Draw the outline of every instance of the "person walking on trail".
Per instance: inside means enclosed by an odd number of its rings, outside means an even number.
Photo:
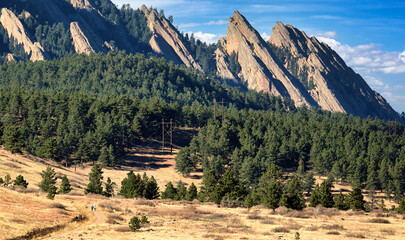
[[[92,204],[91,206],[91,210],[93,211],[94,210],[94,206]]]
[[[96,206],[94,206],[94,211],[96,211]]]

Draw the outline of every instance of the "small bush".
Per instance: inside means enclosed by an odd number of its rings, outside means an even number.
[[[268,225],[273,224],[274,224],[274,221],[272,219],[268,218],[264,219],[261,221],[261,224],[270,224]]]
[[[142,216],[140,220],[138,217],[134,217],[130,220],[129,225],[129,229],[134,232],[135,231],[139,230],[141,227],[148,223],[149,223],[148,218],[146,216]]]
[[[285,227],[277,227],[273,229],[274,232],[279,233],[289,233],[290,231]]]
[[[112,224],[117,224],[120,222],[118,221],[122,221],[124,220],[121,216],[115,215],[109,215],[107,218],[107,223]]]
[[[47,205],[49,206],[47,207],[52,208],[56,208],[65,210],[66,208],[63,204],[59,203],[52,203]]]
[[[372,223],[377,223],[386,224],[390,224],[390,221],[386,219],[380,218],[373,218],[375,219],[370,219],[369,222]]]
[[[394,235],[395,234],[395,230],[391,229],[381,229],[380,232],[385,235]]]
[[[360,233],[348,233],[347,232],[346,237],[355,238],[360,238],[364,239],[365,238],[364,234]]]
[[[115,231],[120,232],[129,232],[130,230],[131,229],[127,226],[118,226],[120,227],[116,227],[115,230]]]
[[[11,218],[13,219],[10,219],[11,222],[20,224],[24,224],[27,222],[24,220],[16,218]]]
[[[309,231],[318,231],[319,229],[319,227],[317,226],[309,226],[311,227],[307,227],[306,230]]]
[[[321,226],[322,229],[329,230],[345,230],[343,226],[342,225],[334,224],[332,225],[325,225]]]
[[[339,235],[341,234],[337,231],[330,231],[325,234],[332,235]]]

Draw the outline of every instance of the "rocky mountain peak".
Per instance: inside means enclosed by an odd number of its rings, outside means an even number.
[[[90,0],[66,0],[76,9],[83,9],[90,10],[94,9],[93,5],[90,2]]]
[[[1,11],[0,23],[7,32],[9,38],[13,38],[17,44],[21,44],[23,46],[25,53],[29,56],[31,61],[43,60],[48,59],[47,55],[42,47],[40,43],[32,41],[18,17],[10,10],[4,7]]]
[[[183,64],[187,66],[187,67],[191,67],[199,71],[203,72],[203,70],[199,64],[195,60],[189,52],[185,46],[181,39],[180,34],[177,30],[165,17],[160,15],[155,9],[148,9],[144,4],[141,8],[142,13],[144,14],[147,19],[147,23],[150,30],[153,34],[149,42],[151,47],[153,51],[166,57],[166,59],[170,60],[178,64]]]
[[[316,105],[311,99],[308,93],[302,91],[302,86],[285,71],[284,67],[279,65],[272,55],[267,43],[262,39],[260,35],[250,24],[242,14],[235,10],[233,17],[229,18],[229,24],[226,39],[221,45],[224,50],[223,54],[217,53],[217,63],[222,58],[230,55],[236,53],[238,62],[240,66],[241,70],[237,75],[244,80],[248,88],[260,91],[268,92],[269,94],[281,96],[292,99],[298,106],[305,105],[307,106]],[[221,69],[217,67],[219,76],[224,76],[229,75],[228,70],[221,64]]]

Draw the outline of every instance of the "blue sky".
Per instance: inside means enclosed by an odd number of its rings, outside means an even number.
[[[263,1],[255,0],[251,1],[193,0],[112,0],[119,6],[127,2],[134,8],[138,8],[143,4],[164,10],[166,17],[170,15],[174,16],[174,23],[182,32],[193,32],[196,37],[207,42],[215,42],[221,37],[226,35],[228,18],[233,15],[233,11],[237,10],[243,14],[257,31],[267,40],[276,21],[281,21],[285,24],[290,24],[304,31],[309,35],[314,35],[320,40],[325,42],[342,56],[348,65],[361,75],[375,91],[379,92],[391,105],[397,112],[405,112],[405,0],[367,1],[360,0],[354,1],[343,0],[335,1],[324,0],[298,1],[287,0]]]

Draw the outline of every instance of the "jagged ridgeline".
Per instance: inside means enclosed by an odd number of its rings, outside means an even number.
[[[1,10],[0,23],[0,55],[6,61],[55,59],[75,53],[86,54],[122,50],[128,53],[144,53],[147,57],[154,56],[163,57],[167,60],[205,74],[207,76],[219,76],[222,80],[257,91],[262,91],[271,96],[279,96],[288,101],[293,100],[296,106],[314,107],[333,112],[341,112],[365,118],[369,116],[387,120],[404,121],[382,96],[370,88],[363,78],[352,70],[330,47],[290,25],[277,22],[272,31],[271,38],[266,42],[242,14],[236,11],[229,21],[227,35],[216,44],[207,44],[195,39],[194,35],[182,34],[173,24],[173,16],[165,18],[164,11],[143,6],[135,11],[128,4],[118,8],[109,0],[16,0],[6,2]]]

